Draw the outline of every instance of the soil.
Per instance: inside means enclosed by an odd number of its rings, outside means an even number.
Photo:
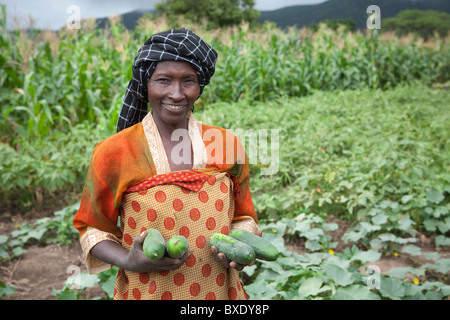
[[[87,270],[84,264],[83,260],[81,247],[78,241],[74,241],[68,245],[53,244],[45,245],[35,244],[26,247],[26,252],[14,259],[0,264],[0,282],[12,285],[17,289],[15,293],[7,296],[1,297],[0,300],[8,299],[17,300],[56,300],[56,296],[52,294],[53,290],[59,290],[63,289],[63,285],[69,276],[73,275],[73,268],[79,267],[80,273]],[[0,214],[0,234],[5,234],[9,235],[17,226],[26,222],[30,223],[37,219],[47,216],[51,217],[53,212],[61,209],[61,205],[46,206],[40,210],[31,210],[26,213],[17,212],[8,208]],[[106,298],[106,296],[97,284],[92,288],[86,289],[82,296],[84,299],[91,299],[97,297]]]
[[[72,273],[72,266],[78,266],[81,272],[86,270],[82,257],[82,250],[77,240],[68,245],[51,244],[47,245],[32,245],[28,247],[26,252],[17,258],[0,264],[0,281],[15,286],[16,292],[0,299],[27,300],[55,300],[56,296],[52,294],[53,290],[61,290],[65,281]],[[407,254],[400,254],[396,256],[384,256],[378,261],[372,263],[380,268],[381,273],[385,274],[392,268],[409,266],[414,267],[416,262],[424,262],[424,258],[411,259]],[[6,213],[0,216],[0,234],[10,234],[18,224],[44,216],[49,213],[44,214],[41,212],[34,215],[17,216]],[[341,237],[350,226],[351,223],[331,217],[328,222],[336,222],[340,226],[337,230],[328,233],[338,244],[334,251],[340,252],[350,245],[342,242]],[[416,245],[420,246],[423,252],[430,252],[435,251],[433,238],[419,233]],[[83,293],[82,298],[89,299],[97,297],[104,298],[106,297],[102,290],[97,286],[89,288]],[[306,252],[303,238],[293,242],[287,243],[286,247],[290,250],[301,253]],[[444,257],[450,257],[449,250],[440,250],[440,254]],[[363,273],[364,266],[361,270]]]
[[[55,300],[56,296],[52,294],[52,290],[61,290],[65,281],[73,274],[71,266],[78,266],[81,272],[86,270],[82,260],[80,243],[73,242],[72,244],[68,245],[51,244],[46,246],[35,245],[28,248],[26,252],[18,258],[2,265],[0,271],[0,281],[5,283],[14,285],[16,289],[16,293],[3,298],[18,300]],[[105,297],[103,292],[97,285],[93,288],[89,288],[83,293],[83,297],[89,299],[96,297]]]

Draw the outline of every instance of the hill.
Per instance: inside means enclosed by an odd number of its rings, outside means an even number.
[[[286,7],[281,9],[269,11],[261,11],[259,22],[271,21],[275,22],[279,27],[283,28],[295,25],[301,27],[328,19],[353,19],[356,23],[357,28],[362,29],[366,28],[367,15],[366,10],[369,5],[379,5],[381,13],[381,19],[396,16],[401,10],[412,9],[427,10],[431,9],[450,13],[450,1],[446,0],[330,0],[323,3],[314,5],[301,5]],[[146,13],[155,13],[155,10],[137,10],[122,15],[121,19],[127,29],[134,29],[139,18]],[[97,23],[99,28],[103,28],[108,18],[98,18]]]
[[[268,21],[272,21],[282,28],[295,25],[299,27],[307,26],[312,23],[317,23],[326,19],[346,19],[351,18],[356,22],[356,26],[361,29],[366,28],[367,15],[366,11],[369,5],[376,5],[380,7],[381,15],[381,19],[396,16],[401,10],[412,9],[427,10],[431,9],[450,13],[450,1],[446,0],[330,0],[323,3],[314,5],[303,5],[293,6],[271,11],[261,11],[260,22]]]
[[[122,22],[127,29],[132,30],[136,27],[137,23],[137,22],[144,14],[149,13],[154,14],[156,10],[137,10],[124,14],[120,16]],[[97,27],[100,28],[104,28],[109,18],[105,17],[104,18],[100,18],[96,19]]]

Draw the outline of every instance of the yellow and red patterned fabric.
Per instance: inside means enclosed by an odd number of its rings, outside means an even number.
[[[216,262],[212,255],[207,241],[211,235],[218,232],[228,234],[230,229],[234,210],[233,191],[232,181],[226,173],[193,171],[182,171],[153,177],[145,180],[127,190],[122,201],[121,216],[123,235],[122,246],[129,250],[133,243],[133,239],[144,231],[153,228],[159,230],[166,241],[176,235],[183,235],[188,239],[190,249],[194,251],[185,264],[176,270],[170,271],[134,273],[121,269],[118,275],[113,298],[126,300],[153,299],[175,299],[179,300],[206,299],[246,299],[246,295],[236,270],[224,267]]]

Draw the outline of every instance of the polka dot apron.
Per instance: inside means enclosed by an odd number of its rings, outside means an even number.
[[[230,229],[234,211],[233,188],[232,180],[226,173],[218,172],[211,175],[207,175],[203,182],[196,179],[190,179],[187,171],[180,171],[167,174],[160,175],[139,183],[128,190],[122,201],[121,212],[121,220],[123,233],[122,246],[128,250],[130,249],[134,238],[144,231],[151,228],[159,230],[166,241],[176,235],[183,235],[188,239],[190,248],[194,252],[183,266],[175,270],[168,271],[136,273],[121,269],[118,274],[114,292],[114,299],[120,300],[171,299],[175,300],[214,299],[221,300],[248,299],[239,278],[239,274],[236,270],[222,266],[214,260],[208,242],[211,235],[218,232],[228,234]],[[177,182],[168,184],[159,179],[166,179]]]

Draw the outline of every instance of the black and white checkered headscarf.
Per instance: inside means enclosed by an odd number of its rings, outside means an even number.
[[[198,77],[200,88],[200,95],[203,91],[204,87],[208,84],[215,71],[215,65],[217,58],[217,52],[193,32],[187,29],[184,28],[180,29],[174,29],[161,33],[155,34],[144,43],[134,61],[132,68],[133,79],[129,82],[117,124],[117,132],[142,121],[148,111],[147,108],[148,101],[147,84],[159,61],[182,61],[191,63],[196,71]]]

